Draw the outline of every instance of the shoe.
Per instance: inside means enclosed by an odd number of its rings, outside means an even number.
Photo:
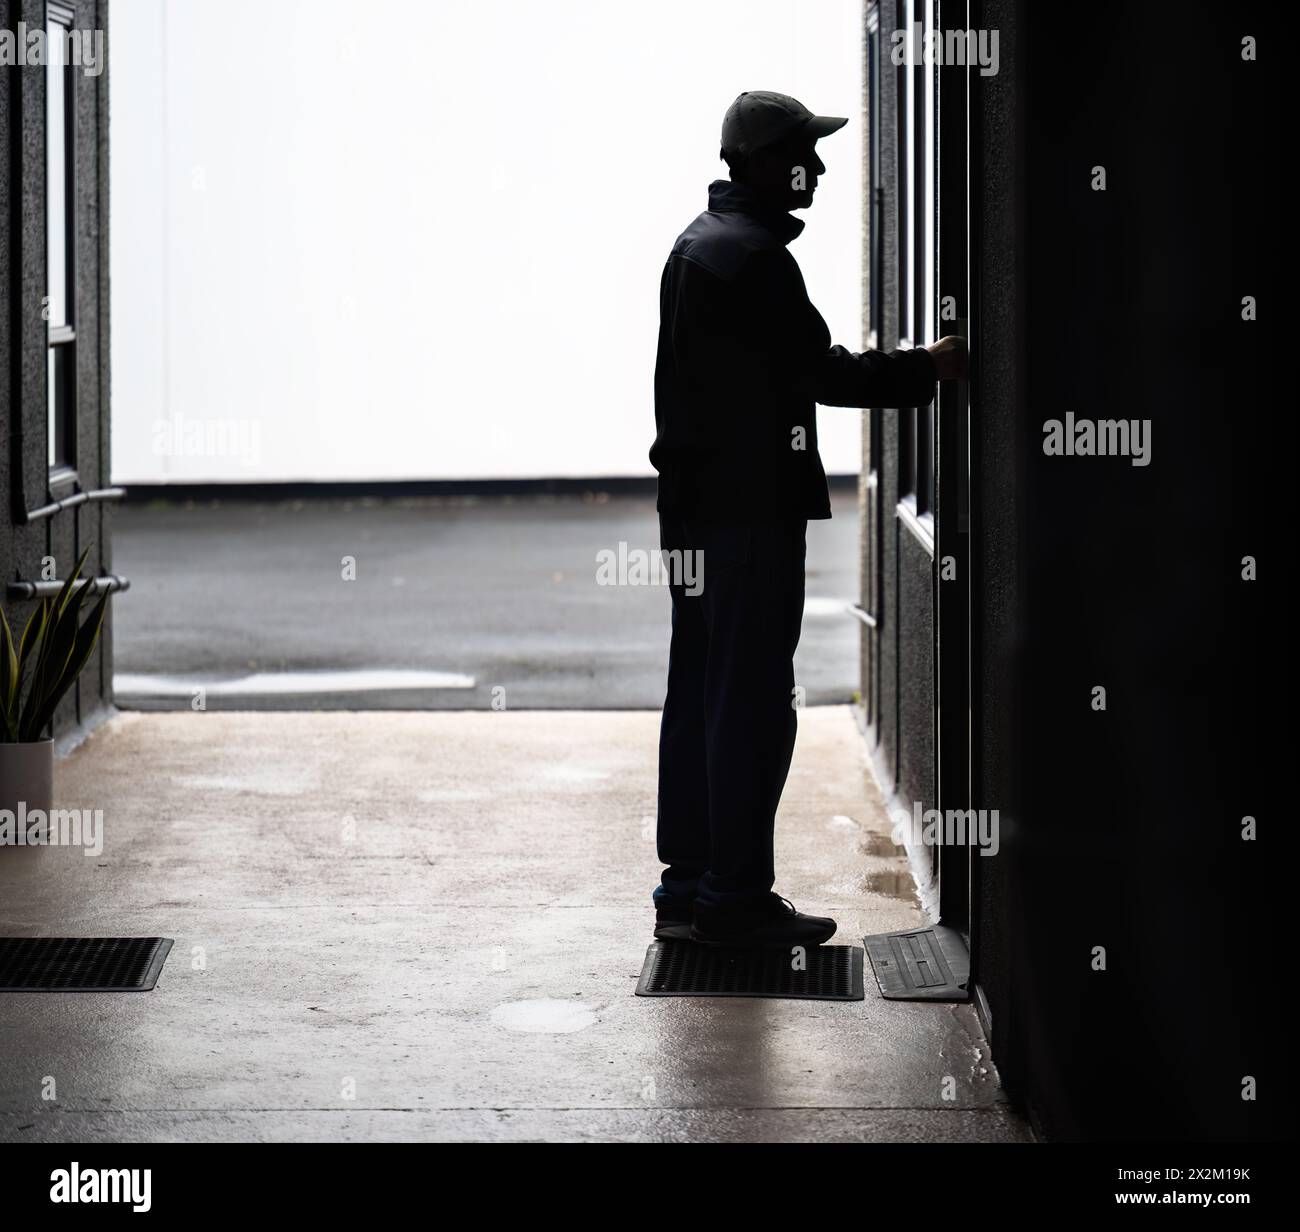
[[[692,912],[693,900],[663,897],[656,900],[656,923],[654,931],[654,939],[664,941],[671,940],[686,941],[691,939],[693,916]]]
[[[690,939],[703,944],[739,948],[783,948],[796,945],[813,946],[822,944],[835,934],[837,926],[833,919],[800,914],[789,901],[773,893],[756,906],[737,907],[696,900]]]

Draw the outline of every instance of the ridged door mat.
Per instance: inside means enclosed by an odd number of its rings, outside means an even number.
[[[95,937],[91,938],[0,938],[0,992],[61,992],[150,991],[155,985],[173,941],[166,938]]]
[[[863,950],[856,946],[807,946],[798,955],[789,948],[767,949],[729,949],[685,941],[655,941],[647,951],[635,995],[644,996],[700,996],[855,1001],[864,999]]]
[[[864,944],[881,992],[885,999],[940,1001],[969,1001],[970,961],[965,943],[957,930],[942,926],[929,926],[916,929],[864,937]]]

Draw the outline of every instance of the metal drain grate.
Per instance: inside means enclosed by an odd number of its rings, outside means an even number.
[[[148,991],[153,989],[173,941],[165,938],[0,938],[0,991],[88,992],[93,991]]]
[[[863,951],[855,946],[809,946],[803,952],[806,970],[798,970],[791,949],[726,949],[685,941],[655,942],[649,946],[636,991],[639,996],[684,996],[747,997],[849,1001],[864,1000]]]

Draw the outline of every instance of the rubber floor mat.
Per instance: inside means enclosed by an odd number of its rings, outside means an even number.
[[[97,938],[0,938],[0,991],[49,992],[148,991],[153,989],[173,941],[165,938]]]
[[[969,1001],[970,959],[961,934],[952,928],[936,925],[893,933],[865,937],[864,941],[882,996],[887,999],[945,1001]]]
[[[730,949],[699,944],[691,941],[655,941],[648,948],[635,995],[643,996],[700,996],[855,1001],[864,999],[863,952],[858,946],[818,946],[771,949]]]

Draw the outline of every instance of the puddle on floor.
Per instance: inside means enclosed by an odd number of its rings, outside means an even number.
[[[866,837],[861,847],[863,853],[871,856],[890,857],[901,857],[905,855],[905,850],[894,842],[891,835],[872,833]]]
[[[875,894],[915,903],[917,896],[914,880],[909,870],[905,867],[899,870],[887,870],[864,873],[846,880],[819,886],[818,894],[834,898],[858,898],[864,894]]]
[[[866,891],[904,900],[914,900],[916,896],[915,881],[909,869],[903,868],[898,870],[887,870],[866,874],[863,879],[863,886]]]

